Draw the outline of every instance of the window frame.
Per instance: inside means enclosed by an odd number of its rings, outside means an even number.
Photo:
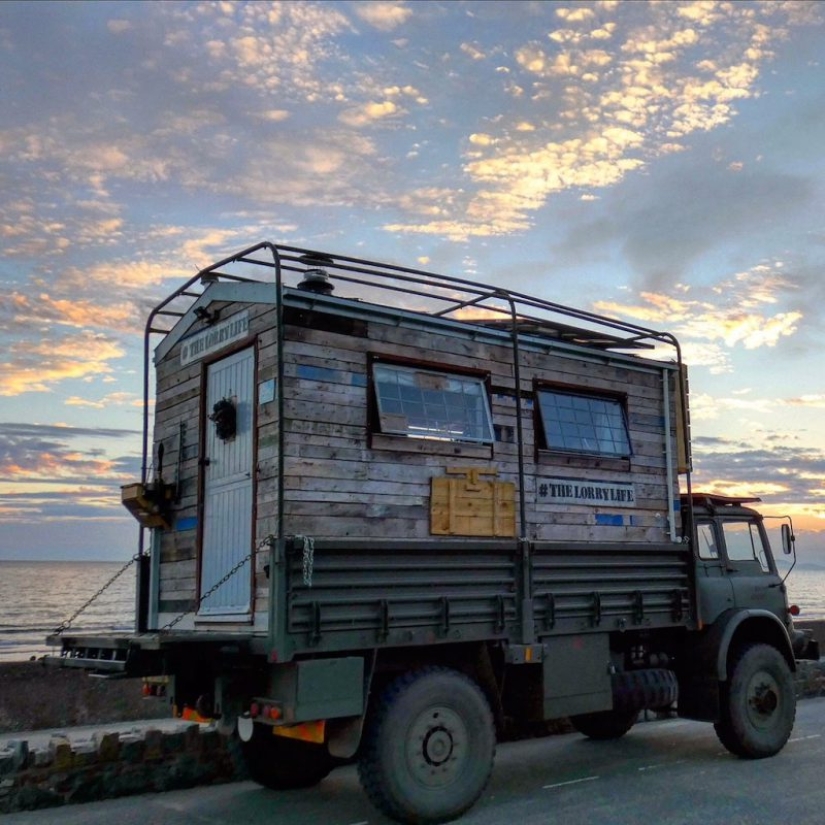
[[[697,551],[697,555],[700,561],[709,562],[718,562],[723,561],[720,551],[720,543],[715,522],[711,520],[705,520],[703,519],[696,522]]]
[[[767,574],[775,572],[771,565],[772,556],[768,552],[769,544],[760,524],[749,518],[731,518],[722,519],[721,525],[726,557],[729,564],[734,566],[753,563],[758,564],[762,572]],[[750,554],[743,554],[739,551],[747,548],[747,543],[739,540],[743,536],[747,536],[750,546]]]
[[[570,459],[582,459],[587,461],[616,462],[616,467],[627,467],[634,454],[630,430],[627,403],[628,398],[626,394],[587,388],[576,386],[536,382],[534,387],[536,444],[537,454],[545,453]],[[590,450],[554,445],[550,440],[545,419],[543,397],[544,393],[569,396],[587,400],[608,402],[617,406],[621,414],[623,429],[628,452],[603,452],[596,449]]]
[[[481,449],[486,453],[492,450],[496,437],[492,406],[490,373],[478,370],[456,369],[454,365],[401,358],[390,358],[370,353],[368,361],[368,431],[372,447],[376,439],[389,439],[398,443],[431,444],[435,453],[446,447],[452,449]],[[440,435],[434,430],[432,434],[395,430],[385,430],[383,426],[381,405],[375,371],[382,367],[404,372],[429,374],[441,378],[450,378],[475,382],[481,389],[480,397],[483,401],[486,435],[483,440],[473,438],[451,437],[446,434]]]

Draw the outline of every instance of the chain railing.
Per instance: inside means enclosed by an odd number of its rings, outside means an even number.
[[[220,579],[198,598],[194,599],[188,608],[158,630],[162,633],[169,631],[182,621],[186,616],[198,611],[203,603],[248,563],[252,561],[257,553],[267,547],[271,547],[276,540],[275,535],[269,534],[257,544],[253,550],[238,562]],[[93,603],[133,564],[141,557],[138,553],[120,569],[82,605],[67,619],[54,629],[54,634],[59,635],[69,628],[76,619],[82,613]],[[302,578],[305,586],[311,587],[314,563],[314,539],[304,536],[297,536],[302,542]]]
[[[127,570],[140,558],[139,554],[134,556],[103,585],[79,608],[66,620],[65,620],[52,632],[56,635],[61,634],[70,627],[75,620],[92,604]]]
[[[259,542],[257,546],[248,554],[234,565],[229,571],[208,590],[199,597],[193,600],[187,609],[159,629],[160,633],[168,632],[187,616],[198,611],[203,603],[250,561],[254,558],[257,552],[272,544],[275,540],[274,536],[270,534]]]

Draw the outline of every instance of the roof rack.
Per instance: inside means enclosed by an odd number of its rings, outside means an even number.
[[[722,507],[736,507],[748,504],[762,502],[761,498],[754,496],[733,496],[711,493],[694,491],[690,493],[690,497],[694,505],[699,506],[706,506],[710,509]]]
[[[679,342],[672,334],[560,304],[524,293],[467,279],[403,266],[264,241],[249,247],[203,269],[175,290],[152,309],[146,322],[144,344],[144,393],[142,479],[144,483],[148,467],[150,341],[152,335],[167,335],[202,296],[210,284],[222,281],[267,283],[273,286],[273,302],[283,307],[284,276],[296,275],[296,284],[311,270],[324,270],[316,274],[333,287],[337,283],[348,284],[348,299],[387,306],[394,305],[406,310],[486,329],[497,329],[511,334],[516,352],[520,336],[535,336],[599,350],[649,351],[663,345],[673,353],[672,360],[678,366],[680,381],[684,380]],[[683,386],[683,418],[687,421],[686,390]],[[143,554],[143,534],[141,530],[139,551]],[[690,495],[690,477],[688,473],[688,491]]]

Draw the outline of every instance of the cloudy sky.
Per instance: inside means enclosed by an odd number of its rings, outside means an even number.
[[[137,526],[119,505],[119,485],[139,477],[142,328],[150,305],[204,265],[261,240],[287,242],[498,283],[676,333],[690,362],[696,487],[760,495],[768,512],[793,514],[803,555],[825,558],[825,151],[825,4],[801,2],[369,2],[3,2],[0,13],[0,558],[129,558],[136,548]]]

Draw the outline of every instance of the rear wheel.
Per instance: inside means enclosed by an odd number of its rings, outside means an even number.
[[[251,779],[267,788],[279,790],[302,788],[314,786],[327,776],[336,763],[324,746],[273,735],[268,727],[256,730],[250,742],[241,742],[242,754]]]
[[[734,755],[749,758],[762,758],[774,755],[783,748],[792,731],[795,717],[796,699],[792,675],[786,660],[776,648],[763,644],[755,644],[742,649],[733,663],[727,684],[723,686],[722,717],[714,726],[720,742]]]
[[[440,668],[430,668],[406,674],[390,684],[381,695],[368,726],[358,770],[363,789],[375,806],[390,817],[405,823],[436,823],[454,819],[470,808],[482,793],[492,770],[496,741],[492,715],[488,702],[479,687],[466,676],[456,671]]]
[[[639,713],[637,710],[627,711],[610,710],[574,716],[570,718],[571,723],[575,729],[589,738],[597,740],[607,740],[620,738],[630,730],[635,723]]]

